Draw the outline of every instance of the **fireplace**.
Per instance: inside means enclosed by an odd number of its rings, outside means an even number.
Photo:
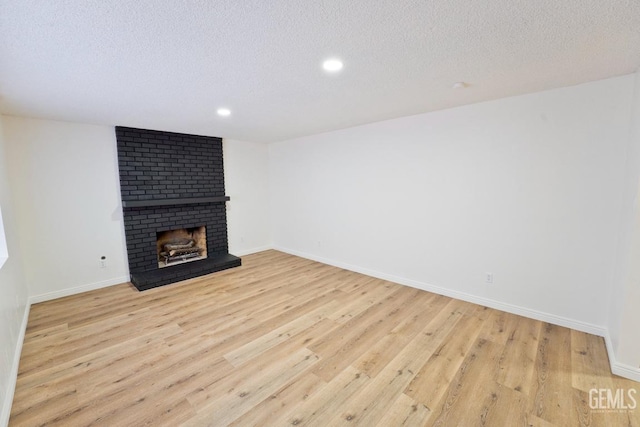
[[[140,291],[173,283],[241,265],[241,259],[228,253],[226,203],[231,199],[225,194],[222,143],[220,138],[120,127],[116,127],[116,132],[124,225],[131,282]]]
[[[172,230],[156,232],[156,243],[158,258],[158,268],[163,268],[207,258],[206,229],[205,225],[191,228],[183,228]]]

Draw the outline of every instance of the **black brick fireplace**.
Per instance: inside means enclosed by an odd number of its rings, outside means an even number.
[[[116,127],[120,181],[128,259],[131,281],[138,290],[144,290],[196,277],[240,265],[241,259],[228,253],[226,210],[225,204],[230,198],[225,196],[222,142],[220,138],[120,127]],[[199,255],[192,263],[186,254],[183,261],[163,266],[159,259],[158,236],[166,232],[182,229],[189,230],[199,229],[206,230],[206,248]]]

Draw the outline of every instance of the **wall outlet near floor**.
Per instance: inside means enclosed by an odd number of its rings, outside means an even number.
[[[100,260],[100,268],[106,268],[107,266],[106,257],[104,256],[102,256]]]
[[[489,272],[485,272],[485,283],[490,284],[492,284],[494,280],[493,273]]]

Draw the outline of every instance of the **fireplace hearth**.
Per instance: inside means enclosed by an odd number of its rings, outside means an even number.
[[[230,200],[224,193],[224,176],[222,152],[222,140],[218,138],[121,127],[116,127],[116,131],[124,223],[131,281],[137,289],[144,290],[200,276],[240,265],[242,260],[228,253],[228,246],[225,203]]]

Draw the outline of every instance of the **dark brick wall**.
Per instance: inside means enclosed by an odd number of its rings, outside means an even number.
[[[127,201],[207,197],[224,196],[224,175],[221,138],[191,135],[122,127],[116,127],[122,201]]]
[[[116,127],[122,201],[141,201],[224,196],[224,174],[222,152],[222,140],[217,138],[121,127]],[[225,202],[182,204],[152,207],[123,207],[123,215],[130,272],[134,274],[158,269],[156,247],[156,232],[206,225],[207,237],[207,250],[209,258],[228,253],[228,247]],[[171,270],[177,267],[169,267],[160,270],[159,274],[172,275]],[[196,177],[192,181],[187,177]]]

